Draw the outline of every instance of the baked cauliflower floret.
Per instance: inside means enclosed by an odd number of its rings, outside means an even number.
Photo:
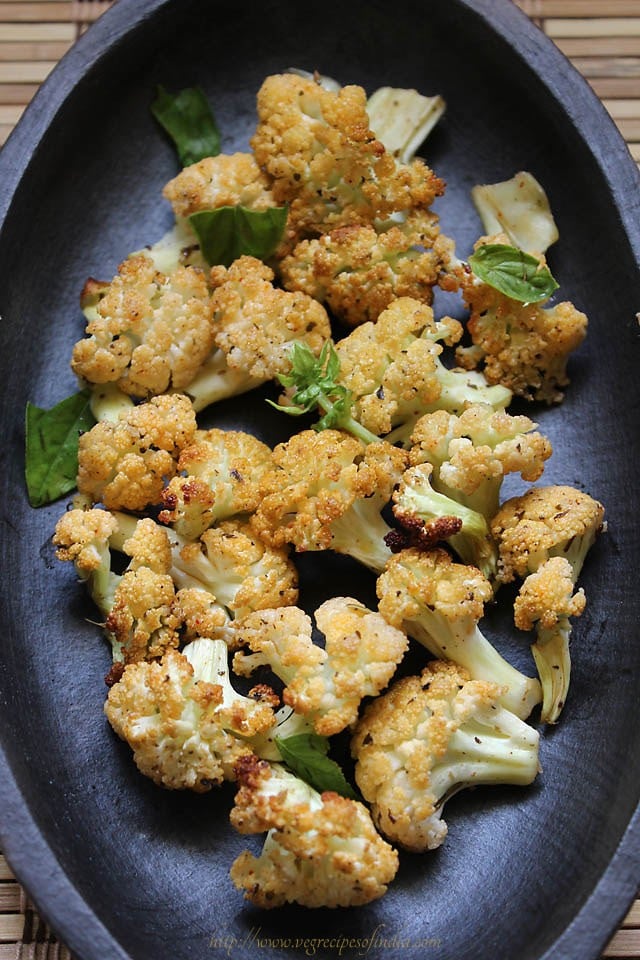
[[[418,421],[411,437],[410,459],[413,466],[404,476],[394,495],[394,512],[398,521],[411,529],[421,521],[420,536],[423,541],[446,539],[464,561],[477,565],[490,580],[496,575],[497,549],[489,531],[489,523],[498,510],[501,485],[505,474],[519,471],[524,481],[538,480],[552,451],[548,439],[533,430],[535,424],[525,416],[513,416],[484,404],[472,404],[459,415],[440,410],[424,416]]]
[[[504,503],[492,521],[491,530],[499,546],[500,557],[498,574],[503,583],[510,582],[516,577],[523,578],[537,570],[541,564],[550,557],[562,556],[571,564],[574,584],[576,582],[587,553],[603,526],[604,506],[585,493],[564,484],[529,489],[523,496],[511,498]]]
[[[351,392],[353,399],[352,416],[375,435],[382,436],[388,434],[391,441],[408,440],[416,422],[425,413],[438,409],[460,412],[471,402],[485,402],[494,407],[503,407],[510,402],[511,393],[502,387],[489,387],[484,379],[476,374],[447,369],[439,359],[443,349],[440,341],[452,346],[460,337],[463,331],[459,322],[448,317],[436,322],[430,307],[410,297],[402,297],[392,302],[380,315],[376,323],[364,323],[335,345],[340,365],[338,381]]]
[[[412,464],[430,463],[433,468],[431,482],[435,489],[479,512],[489,521],[498,510],[501,485],[505,475],[518,472],[524,481],[533,482],[539,479],[552,452],[550,441],[536,430],[537,425],[526,416],[512,416],[504,410],[496,410],[486,404],[472,404],[458,415],[442,410],[426,415],[418,421],[412,435],[410,455]]]
[[[162,493],[163,510],[159,515],[160,522],[171,523],[178,533],[188,539],[196,539],[217,521],[256,510],[259,500],[258,486],[261,478],[272,464],[271,449],[252,435],[241,431],[214,429],[197,431],[192,443],[183,449],[178,460],[178,470],[181,475],[173,478]]]
[[[245,897],[263,909],[295,902],[307,907],[340,907],[362,905],[382,896],[399,868],[397,852],[377,834],[367,810],[361,803],[328,791],[321,794],[278,765],[250,757],[241,759],[236,766],[239,787],[231,817],[231,824],[244,835],[269,831],[259,858],[245,851],[235,861],[231,869],[231,877],[236,887],[245,891]]]
[[[328,305],[334,315],[352,327],[367,321],[375,322],[382,311],[396,298],[406,296],[430,304],[433,298],[433,288],[437,281],[441,262],[434,245],[438,232],[437,217],[429,212],[418,211],[405,222],[380,231],[370,225],[353,224],[337,228],[320,237],[302,241],[279,264],[283,285],[290,290],[300,290]]]
[[[211,301],[204,273],[192,267],[180,266],[167,276],[157,271],[151,259],[138,254],[126,260],[119,266],[117,276],[99,291],[94,280],[85,294],[88,337],[75,344],[70,365],[78,377],[92,384],[115,383],[122,392],[144,399],[170,390],[184,390],[193,379],[213,347],[214,337]]]
[[[171,204],[177,218],[185,218],[194,213],[229,206],[241,205],[253,210],[264,210],[275,205],[269,186],[269,180],[261,170],[251,154],[238,152],[231,155],[221,154],[214,157],[207,157],[185,168],[164,187],[163,195]]]
[[[482,514],[464,505],[455,499],[434,489],[432,482],[433,466],[429,463],[423,463],[406,470],[393,493],[393,510],[395,518],[406,533],[406,537],[427,548],[445,539],[464,562],[478,567],[484,576],[491,579],[496,575],[498,554],[497,549],[490,535],[488,523]],[[397,543],[401,549],[405,544],[403,535],[395,533],[391,539],[391,546]]]
[[[230,520],[204,532],[199,541],[188,541],[169,528],[158,527],[168,538],[171,548],[170,576],[178,589],[177,600],[181,617],[187,622],[187,633],[191,636],[212,636],[233,643],[232,621],[257,610],[295,604],[298,596],[296,571],[285,549],[270,547],[257,538],[246,523]],[[112,535],[111,542],[114,549],[122,549],[126,539],[135,529],[135,518],[117,512],[118,532]]]
[[[476,277],[465,264],[455,268],[454,273],[470,315],[467,325],[473,346],[458,348],[456,356],[458,363],[468,369],[481,367],[489,383],[506,385],[513,393],[528,399],[556,403],[562,400],[564,387],[570,382],[565,370],[569,356],[585,339],[588,318],[568,301],[546,308],[540,303],[524,303],[512,299]],[[476,251],[482,244],[501,242],[506,239],[501,236],[481,238],[475,246]]]
[[[427,206],[444,191],[444,183],[420,160],[400,165],[369,129],[365,90],[356,86],[346,86],[336,91],[328,91],[313,80],[290,74],[268,76],[258,93],[257,104],[259,122],[251,143],[257,163],[272,180],[272,191],[277,204],[289,203],[289,228],[300,239],[351,223],[370,223],[398,211]]]
[[[169,575],[158,573],[147,567],[143,566],[124,573],[115,590],[112,606],[105,623],[105,629],[113,638],[114,661],[129,663],[160,657],[169,649],[178,647],[181,622],[173,582]]]
[[[433,661],[419,675],[403,678],[369,705],[357,726],[352,741],[352,752],[356,760],[355,777],[363,796],[370,804],[374,822],[388,839],[412,851],[418,852],[439,847],[447,834],[447,825],[441,818],[445,800],[461,789],[479,784],[531,784],[538,771],[538,733],[499,703],[501,689],[497,684],[469,679],[466,671],[449,662]]]
[[[182,616],[176,602],[173,582],[168,573],[171,563],[171,552],[167,534],[150,519],[137,521],[129,539],[124,539],[115,517],[106,511],[74,509],[64,514],[57,523],[53,541],[59,559],[72,561],[81,579],[86,581],[91,597],[104,617],[103,630],[112,647],[114,661],[127,663],[159,657],[169,648],[178,646]],[[111,548],[116,545],[132,559],[123,574],[116,574],[112,568]]]
[[[287,442],[277,446],[273,453],[274,467],[264,476],[260,486],[261,502],[250,522],[258,535],[274,546],[292,543],[297,551],[330,549],[350,555],[375,571],[381,571],[391,554],[383,539],[391,530],[380,514],[407,462],[406,453],[382,441],[367,445],[345,432],[329,429],[319,432],[308,430],[295,435]]]
[[[424,551],[411,548],[403,550],[392,558],[377,583],[380,613],[391,624],[405,631],[423,645],[436,657],[453,661],[468,671],[473,679],[495,682],[500,685],[499,698],[501,704],[524,720],[541,698],[540,686],[537,680],[525,676],[504,660],[479,629],[478,624],[484,612],[484,604],[492,598],[491,586],[478,569],[453,562],[448,553],[440,548]]]
[[[208,590],[225,609],[231,619],[241,619],[256,610],[293,604],[297,598],[297,573],[285,549],[267,545],[255,536],[247,523],[230,520],[204,532],[199,542],[178,544],[175,549],[172,576],[180,587],[200,587]]]
[[[537,626],[537,638],[531,649],[535,660],[543,691],[541,722],[553,723],[557,721],[565,704],[570,682],[571,663],[569,645],[571,630],[570,617],[581,615],[587,602],[582,588],[574,592],[573,570],[567,559],[559,557],[553,557],[541,564],[537,571],[525,579],[514,605],[514,618],[516,626],[523,630],[531,630]]]
[[[109,613],[113,604],[113,596],[120,578],[111,569],[110,539],[117,528],[117,520],[107,511],[100,509],[72,509],[61,516],[57,522],[52,540],[58,559],[73,563],[79,578],[86,583],[92,599],[105,618]]]
[[[195,414],[188,398],[181,395],[164,395],[121,412],[116,422],[101,421],[80,437],[78,457],[78,490],[96,502],[102,502],[108,509],[143,510],[148,504],[158,503],[166,480],[175,475],[180,451],[193,440],[196,429]]]
[[[164,574],[170,573],[172,564],[171,544],[167,532],[150,518],[140,518],[130,532],[132,534],[122,542],[122,552],[131,558],[128,569],[135,570],[142,568],[148,568],[157,573]],[[112,535],[112,541],[117,538]],[[132,526],[129,522],[127,529]]]
[[[132,748],[137,768],[159,785],[172,789],[188,789],[203,793],[226,779],[234,779],[234,765],[239,758],[251,754],[251,749],[241,738],[266,730],[275,722],[270,705],[239,695],[229,682],[226,644],[220,640],[200,639],[187,646],[182,654],[172,649],[159,661],[130,664],[125,668],[121,679],[111,687],[105,707],[105,713],[113,729]]]
[[[354,599],[341,597],[325,601],[314,614],[317,626],[325,638],[325,648],[313,644],[311,618],[297,607],[264,610],[249,616],[237,626],[237,635],[251,652],[236,652],[233,662],[235,672],[247,677],[259,666],[266,664],[286,684],[282,699],[297,712],[311,720],[318,734],[328,736],[337,734],[355,721],[362,698],[376,695],[387,685],[406,650],[408,641],[405,634],[390,625],[377,613],[371,611]]]
[[[241,256],[228,267],[216,266],[211,271],[210,277],[214,290],[212,297],[215,349],[187,390],[197,411],[219,400],[245,392],[288,372],[291,365],[289,354],[294,343],[305,343],[317,357],[331,333],[329,319],[323,306],[304,293],[284,291],[273,286],[274,272],[255,257]]]

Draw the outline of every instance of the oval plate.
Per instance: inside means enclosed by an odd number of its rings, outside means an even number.
[[[191,958],[301,955],[452,960],[596,959],[640,883],[638,802],[640,798],[639,598],[636,577],[638,538],[638,347],[640,194],[637,170],[611,120],[583,80],[545,37],[507,0],[322,1],[301,9],[286,1],[225,5],[203,0],[120,0],[76,45],[49,78],[0,155],[0,292],[4,342],[0,364],[5,393],[1,416],[7,448],[2,479],[4,577],[0,690],[2,844],[14,869],[54,928],[79,960],[160,957]],[[27,399],[48,407],[76,389],[67,365],[72,343],[82,335],[77,296],[87,275],[109,278],[125,254],[159,238],[171,220],[160,189],[176,170],[175,156],[148,112],[156,86],[202,85],[215,106],[226,151],[245,148],[253,125],[255,94],[264,76],[294,65],[374,88],[385,83],[443,95],[449,110],[427,143],[424,155],[450,186],[438,210],[464,256],[482,229],[468,198],[472,184],[501,180],[521,169],[531,170],[547,189],[562,237],[549,258],[563,295],[590,314],[589,337],[569,366],[573,382],[560,409],[533,411],[556,448],[544,480],[582,486],[607,506],[609,529],[593,550],[581,579],[590,602],[575,630],[573,686],[562,722],[542,738],[540,779],[530,790],[487,789],[458,796],[447,805],[448,841],[435,855],[403,857],[399,876],[384,899],[361,910],[308,911],[291,907],[266,914],[245,904],[228,879],[229,862],[252,841],[232,834],[226,822],[233,789],[202,797],[160,791],[137,774],[125,746],[110,733],[101,714],[108,657],[97,631],[81,619],[93,613],[67,567],[53,561],[49,538],[63,503],[36,512],[27,506],[22,477],[23,412]],[[211,422],[249,426],[270,441],[279,437],[255,396],[216,409]],[[486,629],[517,664],[528,664],[527,638],[516,634],[504,612],[492,612]],[[333,592],[334,568],[319,558],[302,573],[308,603]],[[347,561],[339,570],[340,592],[372,593]]]

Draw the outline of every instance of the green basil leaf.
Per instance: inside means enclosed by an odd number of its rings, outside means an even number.
[[[221,137],[214,115],[203,91],[199,88],[186,88],[175,94],[171,94],[159,85],[157,96],[151,107],[153,115],[174,141],[181,162],[185,167],[206,157],[219,155],[221,146]]]
[[[209,211],[201,211],[190,215],[189,220],[198,238],[202,254],[210,266],[221,265],[228,267],[235,259],[245,254],[264,260],[270,257],[276,250],[283,236],[287,217],[287,207],[272,207],[262,211],[254,211],[240,205],[236,206],[225,206]]]
[[[559,286],[546,266],[541,267],[537,258],[515,247],[503,244],[486,244],[478,248],[468,261],[474,274],[479,278],[508,297],[526,303],[535,303],[548,299]]]
[[[328,756],[329,743],[327,738],[314,734],[300,734],[284,738],[275,737],[275,742],[287,766],[298,776],[319,792],[332,791],[352,799],[358,799],[357,795],[346,779],[340,766]]]
[[[26,452],[25,475],[30,505],[37,507],[52,502],[76,487],[78,468],[78,444],[80,434],[90,429],[96,423],[90,408],[90,392],[85,390],[65,399],[49,410],[42,409],[27,402],[26,415]]]

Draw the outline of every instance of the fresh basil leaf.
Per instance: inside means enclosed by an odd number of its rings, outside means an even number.
[[[517,248],[504,244],[486,244],[478,248],[468,261],[474,274],[479,278],[508,297],[526,303],[535,303],[548,299],[559,286],[546,266],[541,267],[537,258]]]
[[[203,91],[197,87],[184,89],[175,94],[171,94],[163,87],[159,85],[156,99],[150,108],[154,116],[174,141],[181,162],[185,167],[206,157],[219,155],[221,146],[221,136],[214,115]]]
[[[239,205],[237,206],[225,206],[209,211],[201,211],[190,215],[189,220],[198,238],[202,254],[210,266],[221,265],[228,267],[234,260],[243,255],[248,255],[264,260],[273,255],[281,240],[284,232],[287,216],[287,207],[272,207],[262,211],[254,211]]]
[[[346,779],[339,765],[328,756],[329,743],[327,738],[314,734],[300,734],[284,738],[275,737],[275,742],[287,766],[298,776],[319,792],[333,791],[345,797],[357,800],[357,795]]]
[[[76,487],[78,468],[78,444],[80,434],[90,429],[96,423],[90,408],[90,391],[84,390],[65,399],[49,410],[42,409],[28,402],[26,410],[26,452],[25,475],[30,505],[37,507],[52,502]]]

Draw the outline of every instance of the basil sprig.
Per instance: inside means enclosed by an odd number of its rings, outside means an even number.
[[[504,244],[487,244],[479,247],[469,259],[468,263],[476,276],[511,299],[526,303],[535,303],[548,299],[559,286],[546,266],[541,266],[537,258],[515,247]]]
[[[237,206],[223,206],[212,210],[196,212],[189,217],[189,221],[197,236],[203,256],[210,266],[217,265],[229,266],[234,260],[243,255],[249,255],[262,260],[268,259],[275,251],[282,239],[287,218],[287,207],[272,207],[262,211],[255,211],[239,205]]]
[[[346,779],[339,765],[327,755],[329,747],[328,738],[314,734],[299,734],[285,738],[275,738],[275,742],[287,766],[298,776],[319,792],[332,791],[350,799],[358,799],[357,795]]]
[[[198,87],[186,88],[173,95],[159,85],[156,99],[151,106],[152,113],[174,142],[182,165],[188,166],[206,157],[219,155],[221,147],[221,136],[211,107],[202,89]]]
[[[48,410],[37,407],[29,402],[26,409],[26,442],[25,475],[30,505],[38,507],[54,501],[76,487],[78,468],[78,446],[80,434],[90,429],[96,423],[90,408],[90,394],[87,389],[67,398]]]

